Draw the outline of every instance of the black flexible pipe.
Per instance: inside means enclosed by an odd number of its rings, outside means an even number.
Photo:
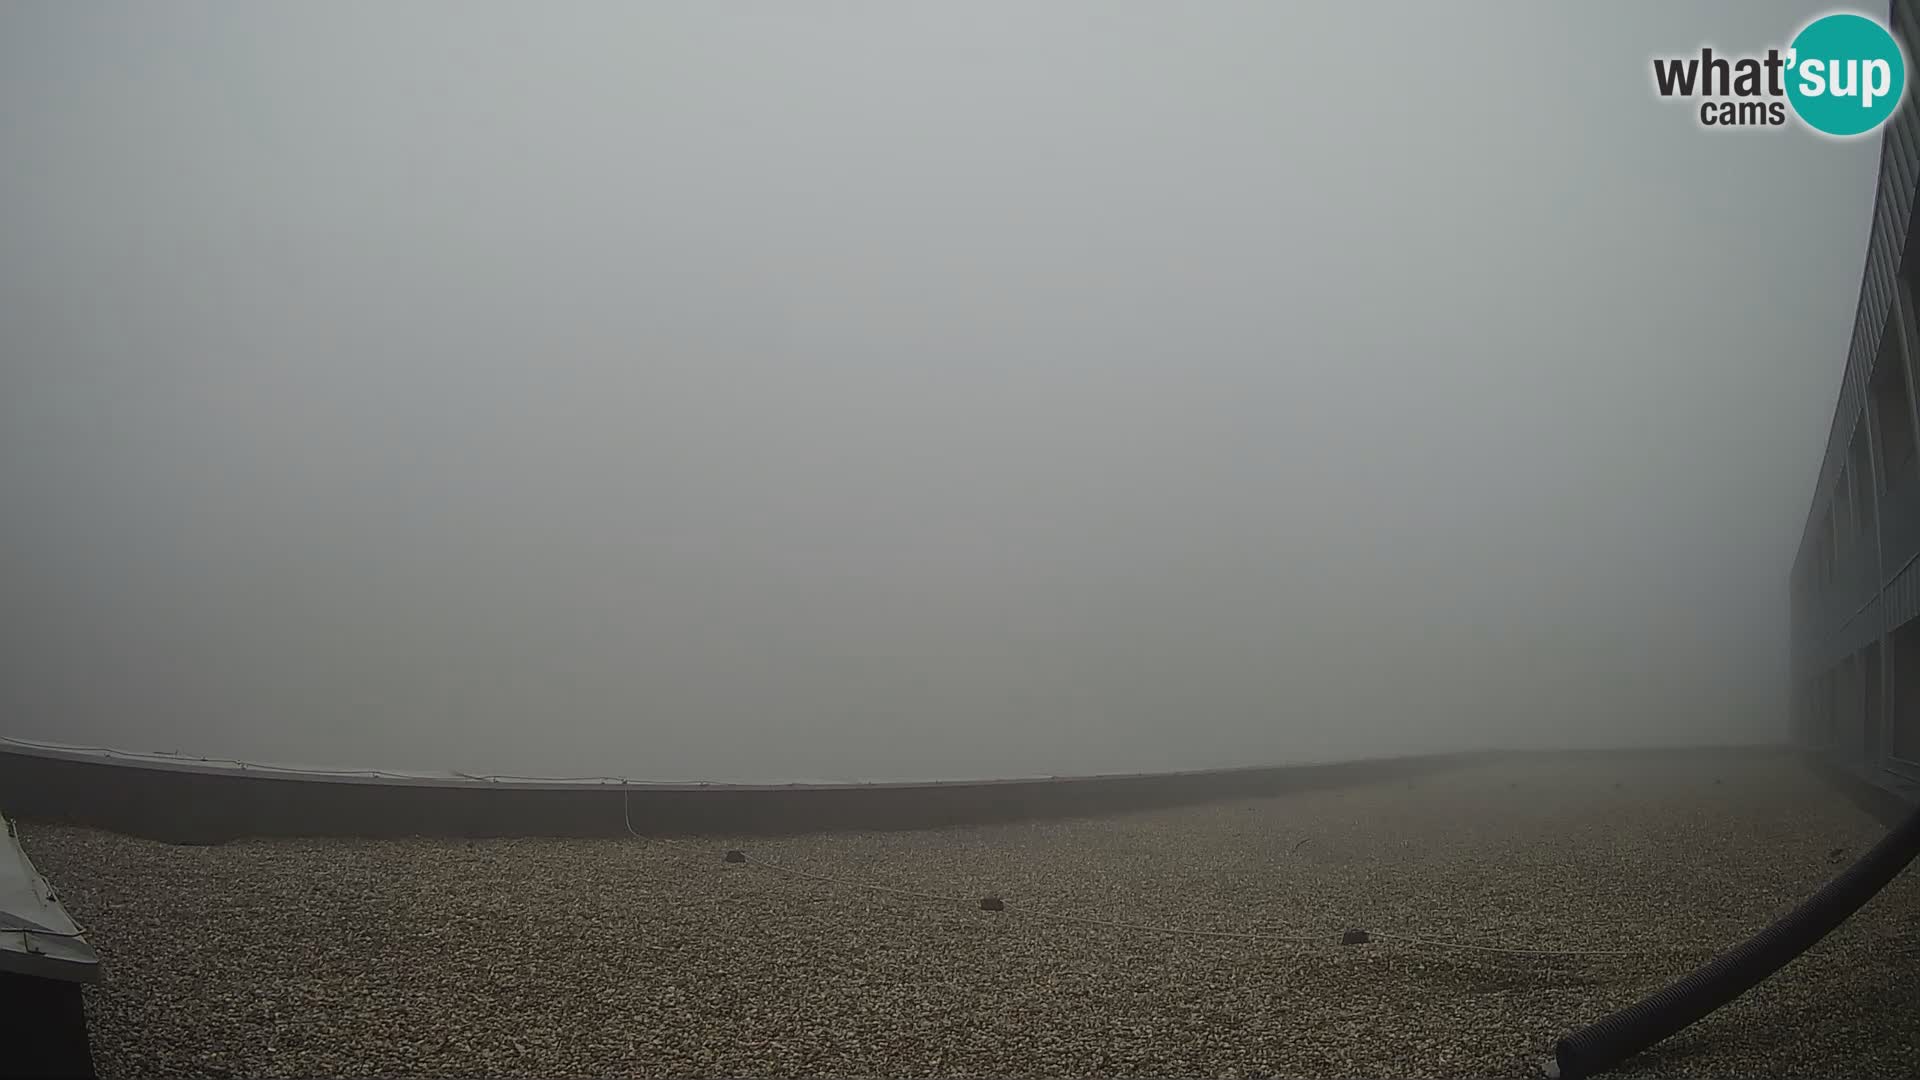
[[[1565,1080],[1591,1076],[1681,1030],[1750,989],[1823,938],[1868,901],[1920,854],[1920,810],[1916,810],[1852,865],[1791,912],[1745,942],[1639,1002],[1560,1039],[1555,1048],[1556,1073]]]

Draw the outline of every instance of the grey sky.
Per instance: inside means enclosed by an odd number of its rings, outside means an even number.
[[[1307,4],[6,4],[0,11],[0,734],[326,763],[713,778],[911,777],[1179,768],[1463,746],[1770,740],[1784,735],[1786,580],[1851,333],[1879,145],[1788,132],[1710,136],[1649,89],[1650,55],[1781,43],[1817,4]]]

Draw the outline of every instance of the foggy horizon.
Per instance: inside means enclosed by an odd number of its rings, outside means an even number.
[[[1765,48],[1824,6],[1778,2],[1714,10],[1655,5],[1205,5],[971,5],[965,8],[557,5],[10,6],[0,11],[0,594],[0,736],[314,765],[693,780],[925,779],[1181,770],[1463,749],[1778,742],[1787,738],[1788,581],[1845,362],[1869,227],[1880,141],[1708,132],[1648,88],[1648,49]]]

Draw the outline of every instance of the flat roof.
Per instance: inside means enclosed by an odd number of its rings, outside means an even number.
[[[63,908],[54,889],[36,870],[19,842],[13,823],[0,815],[5,834],[0,839],[0,971],[75,982],[97,982],[99,977],[98,955],[84,939],[84,933]]]

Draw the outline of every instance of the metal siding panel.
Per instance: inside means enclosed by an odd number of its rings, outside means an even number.
[[[1876,225],[1877,233],[1871,251],[1868,279],[1873,301],[1868,311],[1864,328],[1867,334],[1864,366],[1870,366],[1870,358],[1877,350],[1890,297],[1890,286],[1893,273],[1891,247],[1892,224],[1883,216]]]
[[[1914,187],[1914,161],[1908,149],[1908,127],[1896,118],[1887,128],[1885,135],[1880,136],[1880,155],[1885,162],[1885,178],[1882,183],[1893,183],[1893,221],[1903,224],[1912,206],[1912,200],[1906,196]],[[1904,116],[1908,110],[1901,110]]]
[[[1875,286],[1878,297],[1876,309],[1869,325],[1874,345],[1878,342],[1891,295],[1891,283],[1896,274],[1899,248],[1899,235],[1890,210],[1883,220],[1881,242],[1876,253]]]
[[[1874,339],[1871,332],[1866,328],[1872,319],[1872,314],[1863,301],[1857,318],[1860,322],[1860,339],[1847,358],[1847,374],[1852,375],[1868,366],[1868,357],[1874,356]],[[1838,423],[1845,423],[1845,414],[1835,418]]]
[[[1897,223],[1900,200],[1897,195],[1899,179],[1883,169],[1876,198],[1876,215],[1881,225],[1881,253],[1883,260],[1892,259],[1899,249],[1899,234]]]
[[[1893,208],[1897,211],[1902,201],[1899,197],[1902,191],[1899,179],[1907,167],[1900,150],[1901,142],[1896,133],[1899,129],[1897,121],[1889,120],[1883,127],[1878,136],[1880,156],[1880,183],[1889,189]]]
[[[1866,369],[1860,373],[1860,409],[1866,412],[1866,402],[1872,398],[1874,382],[1874,367],[1879,364],[1893,330],[1889,324],[1893,319],[1893,307],[1898,283],[1890,272],[1885,279],[1884,286],[1888,301],[1880,307],[1880,332],[1874,339],[1874,351],[1866,356]]]
[[[1896,233],[1904,233],[1911,209],[1911,200],[1901,196],[1913,188],[1912,162],[1904,151],[1905,133],[1896,125],[1889,125],[1883,139],[1884,174],[1881,183],[1893,187],[1893,197],[1890,201]]]
[[[1913,343],[1913,298],[1903,280],[1897,277],[1893,283],[1895,301],[1890,308],[1888,321],[1889,343],[1888,362],[1901,364],[1903,368],[1907,367],[1905,354]]]
[[[1913,0],[1893,0],[1887,6],[1889,30],[1903,43],[1910,58],[1915,54],[1914,44],[1915,14]]]
[[[1897,211],[1895,221],[1900,234],[1904,236],[1911,219],[1913,194],[1916,184],[1916,165],[1920,163],[1920,155],[1916,155],[1913,139],[1914,133],[1907,122],[1914,114],[1913,108],[1904,108],[1889,127],[1884,144],[1884,153],[1891,166],[1891,171],[1896,188],[1893,203]]]
[[[1909,575],[1902,575],[1884,595],[1883,622],[1890,629],[1898,626],[1911,617],[1911,603],[1909,598],[1912,594]]]
[[[1890,621],[1901,617],[1900,613],[1911,607],[1913,603],[1920,600],[1920,591],[1913,588],[1916,579],[1909,575],[1895,574],[1878,596],[1881,606],[1881,627],[1883,631],[1891,625]]]
[[[1916,479],[1909,478],[1900,487],[1891,492],[1881,503],[1881,526],[1882,558],[1885,569],[1889,574],[1899,571],[1911,559],[1920,553],[1920,499],[1915,498]]]
[[[1870,543],[1857,545],[1856,554],[1857,563],[1850,582],[1851,590],[1850,606],[1855,609],[1852,618],[1849,651],[1853,651],[1876,639],[1879,633],[1879,594],[1878,568]]]
[[[1877,641],[1880,633],[1879,605],[1877,597],[1867,601],[1855,614],[1849,624],[1849,630],[1843,650],[1846,655],[1855,654]]]
[[[1863,351],[1870,353],[1875,340],[1874,324],[1875,312],[1881,300],[1882,278],[1882,261],[1885,257],[1885,246],[1882,242],[1886,227],[1883,219],[1877,217],[1872,224],[1861,286],[1862,301],[1857,316],[1861,324]]]
[[[1873,272],[1875,291],[1877,295],[1876,308],[1867,327],[1872,336],[1871,344],[1877,344],[1890,297],[1892,280],[1896,274],[1899,248],[1899,237],[1890,207],[1882,216]]]
[[[1794,594],[1791,621],[1792,647],[1791,670],[1811,717],[1825,708],[1819,695],[1840,695],[1833,703],[1849,709],[1847,695],[1861,688],[1840,678],[1843,661],[1880,640],[1886,629],[1920,615],[1920,487],[1920,478],[1913,478],[1877,504],[1876,532],[1857,538],[1845,553],[1838,553],[1832,582]],[[1856,431],[1871,433],[1870,388],[1874,369],[1891,342],[1910,339],[1914,315],[1902,305],[1905,287],[1899,277],[1920,173],[1920,109],[1906,108],[1882,136],[1877,186],[1844,371],[1788,587],[1810,566],[1815,533],[1830,507]],[[1897,16],[1904,28],[1913,29],[1916,0],[1901,0]],[[1882,582],[1882,573],[1897,570],[1891,581]],[[1872,475],[1860,479],[1877,490]]]
[[[1886,592],[1883,614],[1883,625],[1889,629],[1896,629],[1912,619],[1920,612],[1920,563],[1910,564],[1897,576]]]
[[[1896,124],[1889,122],[1882,131],[1880,138],[1880,173],[1879,184],[1887,193],[1890,212],[1893,220],[1897,222],[1904,212],[1908,200],[1902,197],[1907,188],[1907,178],[1910,174],[1908,164],[1900,151],[1901,140]]]
[[[1868,278],[1874,281],[1877,290],[1881,263],[1887,256],[1893,234],[1892,219],[1893,215],[1892,200],[1883,176],[1872,214],[1869,243]]]

